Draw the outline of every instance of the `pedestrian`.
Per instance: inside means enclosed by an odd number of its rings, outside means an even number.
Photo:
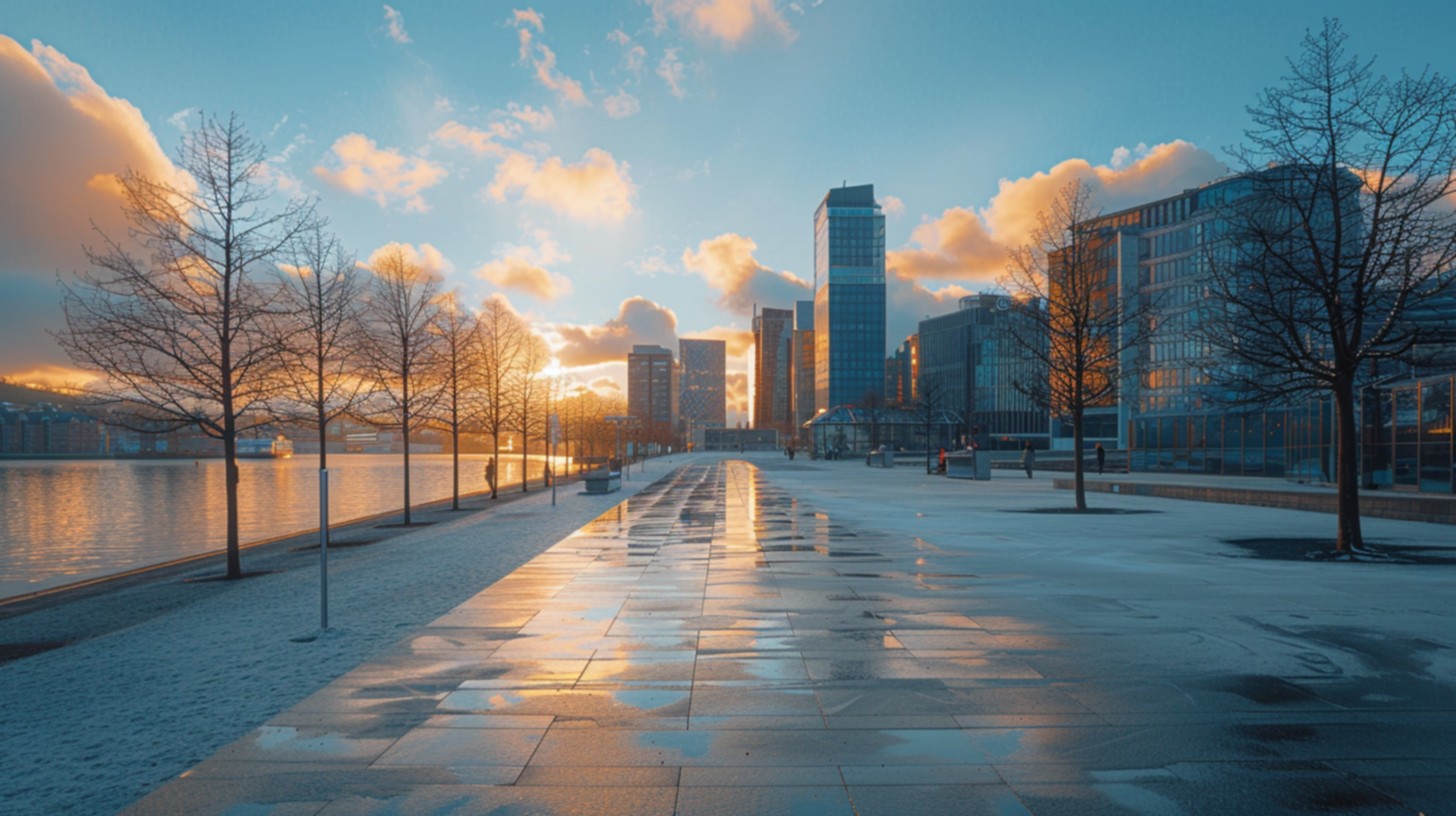
[[[1022,463],[1028,479],[1033,478],[1033,472],[1036,456],[1035,449],[1031,441],[1027,440],[1024,445],[1022,457]]]
[[[485,467],[485,479],[492,496],[496,496],[496,473],[497,469],[495,456],[492,456],[488,461]]]
[[[553,474],[549,464],[544,467],[543,480],[544,486],[548,487],[552,485]]]
[[[945,473],[947,464],[946,459],[946,452],[943,446],[939,449],[938,466],[938,473]]]
[[[1103,476],[1106,458],[1106,450],[1100,442],[1095,444],[1096,459],[1098,474]]]

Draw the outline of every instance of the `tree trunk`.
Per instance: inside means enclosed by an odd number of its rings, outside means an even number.
[[[239,474],[236,451],[236,433],[233,419],[229,416],[225,420],[224,445],[227,519],[227,578],[233,579],[242,578],[240,559],[238,491]]]
[[[404,449],[403,454],[403,481],[404,519],[403,523],[407,526],[412,523],[411,510],[410,477],[410,419],[409,412],[405,411],[403,415],[404,419],[402,431]]]
[[[1348,554],[1363,547],[1359,505],[1359,465],[1357,451],[1357,421],[1354,408],[1354,388],[1351,382],[1339,382],[1333,390],[1335,406],[1337,441],[1337,526],[1336,553]]]
[[[460,460],[459,455],[460,433],[457,424],[452,429],[452,510],[458,511],[460,507]]]
[[[522,492],[528,492],[528,456],[527,452],[528,442],[528,435],[523,431],[522,436],[522,479],[521,488]]]
[[[492,433],[493,447],[493,454],[490,462],[496,465],[496,471],[491,478],[489,486],[490,494],[490,498],[494,499],[498,498],[498,485],[501,478],[501,474],[499,465],[500,459],[499,434],[498,429]]]
[[[1084,476],[1083,446],[1085,437],[1082,411],[1074,411],[1074,454],[1073,459],[1075,506],[1078,511],[1087,511]]]

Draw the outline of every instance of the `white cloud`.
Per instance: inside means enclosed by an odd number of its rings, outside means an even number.
[[[178,111],[167,118],[167,122],[180,132],[187,133],[190,129],[189,121],[200,113],[200,108],[196,107],[189,107]]]
[[[614,119],[628,118],[640,112],[641,105],[638,99],[630,93],[620,88],[617,94],[607,97],[603,101],[603,108],[609,116]]]
[[[499,141],[513,138],[519,135],[519,127],[501,122],[492,123],[487,129],[472,128],[450,119],[431,135],[431,139],[445,144],[463,147],[479,155],[498,157],[505,157],[511,151]]]
[[[666,82],[672,95],[680,100],[687,95],[683,85],[685,75],[685,66],[678,56],[679,48],[667,48],[656,70],[656,74]]]
[[[397,43],[408,44],[412,41],[405,28],[402,15],[399,11],[388,5],[384,5],[386,28],[387,35]]]
[[[582,162],[568,165],[559,157],[551,157],[543,161],[518,151],[509,155],[497,167],[495,178],[486,190],[496,201],[504,201],[510,193],[519,191],[522,200],[544,204],[558,212],[586,222],[620,222],[633,212],[633,201],[636,191],[625,162],[618,163],[610,153],[598,148],[588,150]]]
[[[372,140],[356,132],[339,138],[331,147],[335,168],[320,166],[314,168],[314,173],[323,180],[350,193],[371,197],[383,208],[394,202],[401,202],[406,211],[426,212],[429,208],[421,193],[439,182],[448,175],[444,167],[421,157],[407,157],[392,149],[382,149]]]
[[[525,26],[534,26],[537,31],[544,31],[543,20],[542,16],[532,8],[529,8],[524,10],[518,9],[513,10],[513,21],[516,25]]]
[[[507,113],[532,129],[538,131],[551,128],[555,123],[554,115],[549,108],[536,109],[528,105],[520,105],[512,101],[508,106]]]
[[[887,216],[894,217],[898,217],[903,215],[905,211],[905,206],[903,200],[895,196],[884,196],[881,201],[882,209]]]

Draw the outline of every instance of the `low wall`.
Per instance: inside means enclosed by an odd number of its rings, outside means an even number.
[[[1274,489],[1267,490],[1209,485],[1160,484],[1099,479],[1084,481],[1086,491],[1301,510],[1334,514],[1337,510],[1337,496],[1332,492],[1289,491]],[[1412,493],[1400,494],[1362,492],[1360,496],[1360,515],[1367,517],[1426,522],[1456,525],[1456,498]],[[1052,481],[1056,489],[1074,490],[1074,479],[1057,478]]]

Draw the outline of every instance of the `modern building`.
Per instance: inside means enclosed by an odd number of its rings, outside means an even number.
[[[813,419],[817,411],[815,373],[815,354],[814,305],[812,300],[796,301],[795,312],[795,324],[792,336],[792,378],[791,386],[793,425],[796,434],[801,432],[805,423]]]
[[[764,308],[752,317],[755,361],[752,371],[755,378],[754,394],[753,428],[774,429],[786,435],[791,431],[793,423],[791,386],[793,364],[792,343],[794,320],[794,311],[786,309]]]
[[[0,401],[0,456],[106,455],[113,452],[111,442],[112,429],[100,422],[95,416],[64,410],[54,404],[44,403],[23,406]]]
[[[1035,340],[1037,321],[1027,310],[1042,308],[1038,301],[1019,301],[1003,294],[984,293],[960,298],[957,311],[920,321],[918,334],[919,398],[962,418],[962,434],[977,433],[980,440],[1046,440],[1049,432],[1049,414],[1026,393],[1027,386],[1044,374],[1021,343]]]
[[[724,427],[726,423],[726,341],[684,338],[679,340],[679,421],[683,439],[695,439],[697,429],[709,427]]]
[[[886,361],[886,370],[885,403],[889,405],[913,406],[918,400],[919,360],[919,334],[912,334],[907,337]]]
[[[871,393],[883,398],[886,347],[885,328],[886,293],[885,280],[885,221],[880,205],[875,201],[873,184],[829,189],[814,215],[814,299],[816,410],[827,410],[835,406],[862,404]]]
[[[635,345],[628,357],[628,410],[641,424],[643,442],[665,446],[674,446],[678,422],[679,398],[678,367],[674,360],[672,350],[652,345]]]

